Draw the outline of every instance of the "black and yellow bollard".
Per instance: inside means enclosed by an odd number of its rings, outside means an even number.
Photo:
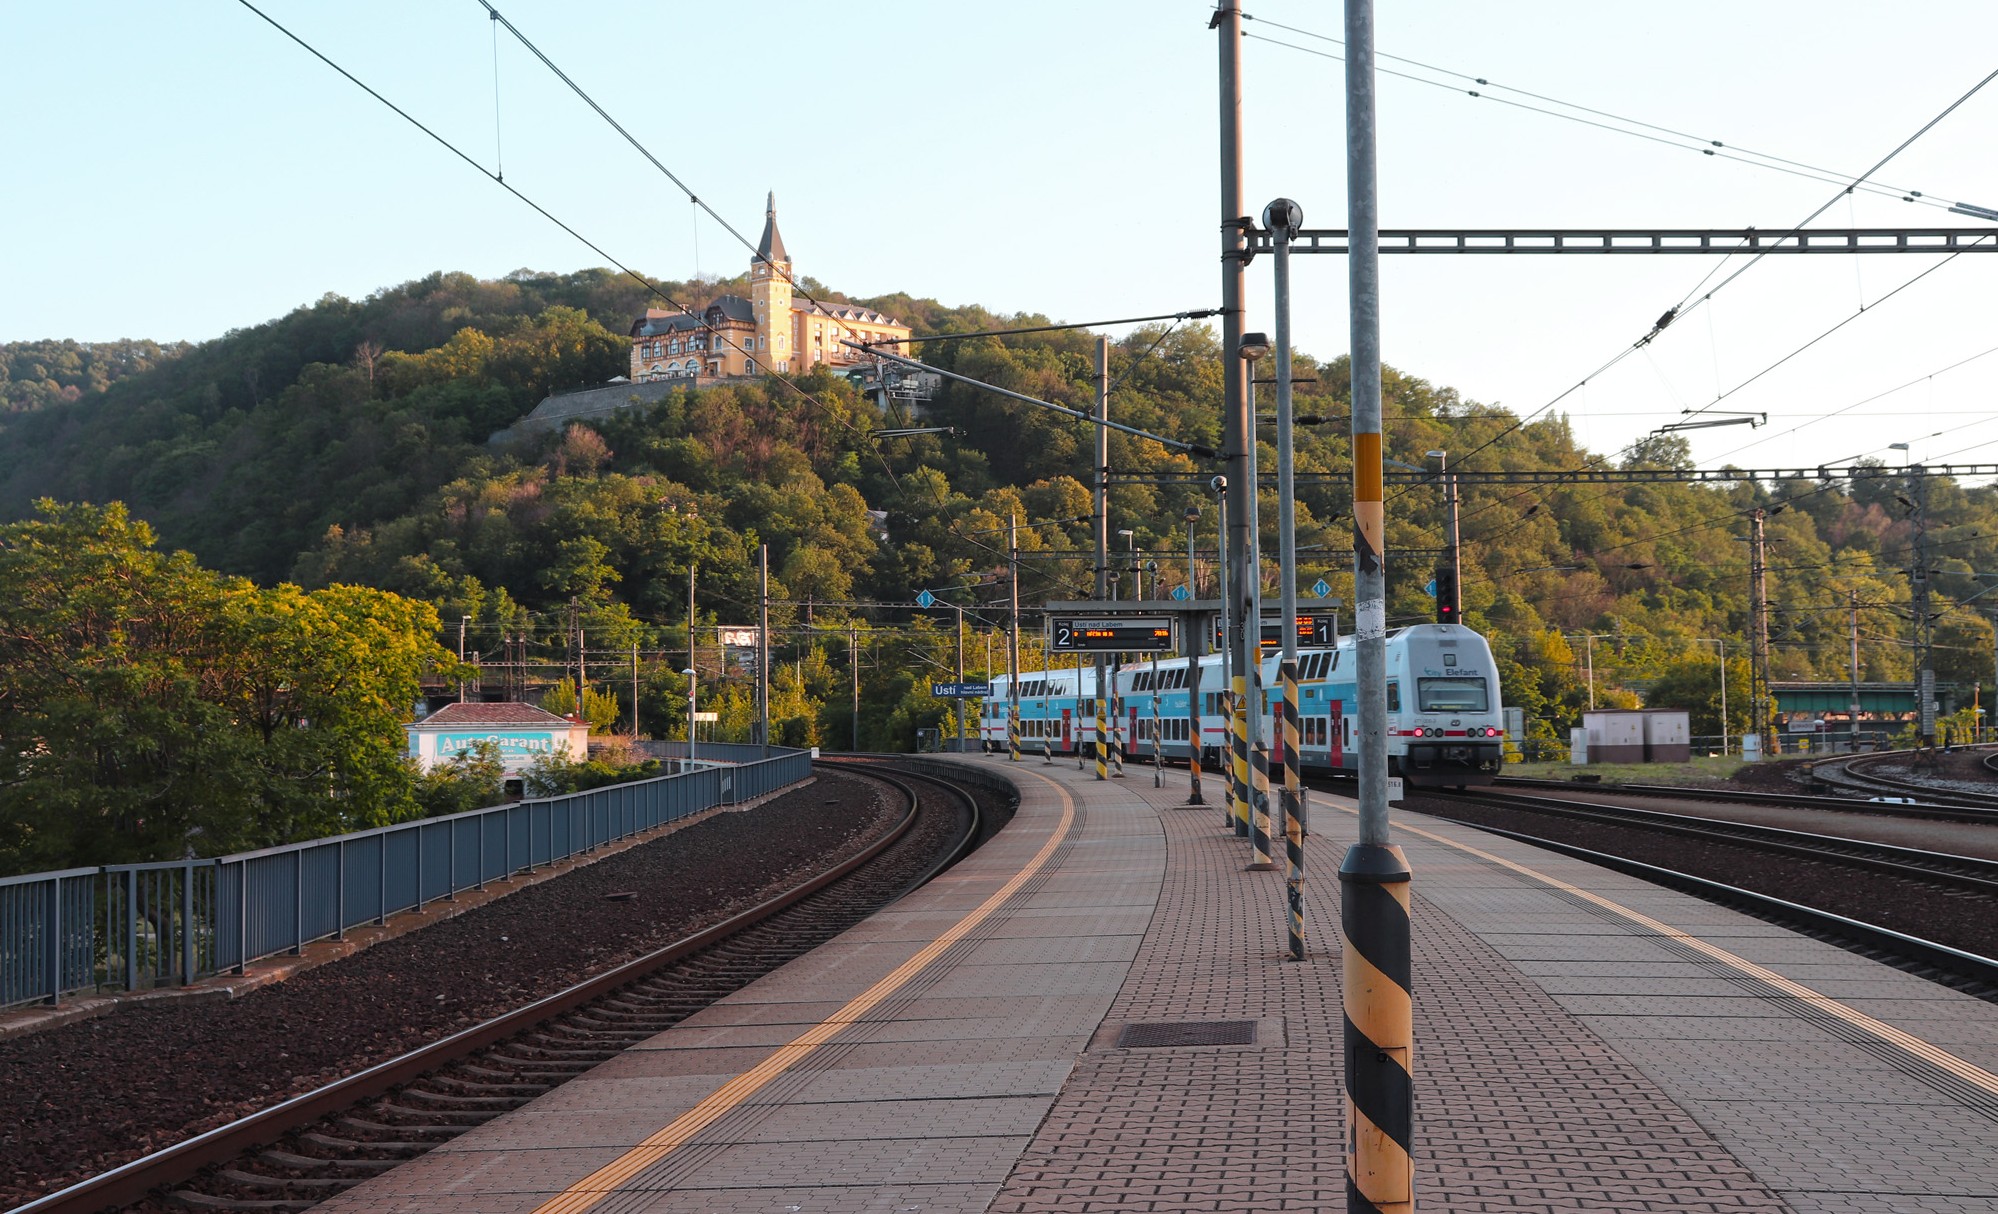
[[[1095,749],[1096,779],[1100,781],[1108,780],[1108,751],[1106,719],[1101,700],[1099,699],[1096,712]]]
[[[1400,847],[1356,844],[1347,853],[1339,873],[1344,943],[1343,957],[1345,1082],[1348,1110],[1347,1211],[1405,1213],[1413,1210],[1412,982],[1409,908],[1411,873]]]
[[[1249,837],[1249,713],[1244,709],[1249,699],[1242,676],[1237,674],[1234,690],[1229,693],[1229,749],[1232,758],[1229,766],[1236,775],[1229,793],[1229,804],[1235,815],[1235,834],[1242,839]]]
[[[1283,695],[1278,733],[1282,747],[1283,785],[1281,804],[1284,824],[1286,867],[1286,897],[1289,925],[1289,955],[1292,960],[1304,960],[1306,956],[1303,901],[1304,883],[1303,816],[1299,750],[1301,735],[1298,707],[1297,667],[1294,659],[1287,659],[1280,665]]]

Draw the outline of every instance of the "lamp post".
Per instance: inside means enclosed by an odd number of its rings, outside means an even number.
[[[680,672],[688,679],[688,695],[689,713],[687,731],[687,758],[690,764],[695,760],[697,723],[697,672],[691,667]]]
[[[1263,220],[1275,238],[1275,321],[1277,364],[1278,513],[1282,648],[1280,671],[1283,710],[1274,730],[1282,759],[1281,802],[1286,859],[1286,899],[1288,914],[1288,956],[1297,962],[1306,958],[1303,909],[1304,873],[1302,786],[1298,750],[1300,744],[1298,674],[1294,461],[1294,425],[1289,265],[1290,239],[1303,223],[1302,209],[1295,201],[1279,198],[1266,207]]]

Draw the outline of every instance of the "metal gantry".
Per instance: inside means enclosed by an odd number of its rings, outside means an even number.
[[[1998,252],[1998,231],[1990,227],[1935,227],[1800,229],[1779,227],[1766,229],[1624,229],[1602,228],[1538,229],[1382,229],[1378,234],[1378,252],[1385,254],[1450,255],[1574,255],[1880,254]],[[1303,230],[1290,237],[1291,253],[1348,254],[1353,246],[1348,231],[1340,229]],[[1248,247],[1252,255],[1275,252],[1276,235],[1267,229],[1252,232]]]

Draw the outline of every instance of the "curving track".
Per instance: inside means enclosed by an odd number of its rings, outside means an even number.
[[[1884,769],[1904,766],[1919,753],[1912,751],[1891,751],[1815,761],[1806,766],[1812,780],[1854,796],[1913,796],[1931,804],[1998,810],[1998,791],[1987,793],[1961,787],[1940,772],[1927,779],[1921,778],[1924,773],[1898,774]],[[1998,782],[1998,768],[1992,767],[1998,751],[1983,756],[1973,768]],[[1928,762],[1950,759],[1951,755],[1928,752]]]
[[[963,856],[994,828],[983,797],[932,776],[890,769],[883,761],[821,764],[889,785],[907,806],[894,826],[860,853],[721,923],[536,1002],[20,1207],[18,1214],[134,1209],[301,1210],[504,1114],[817,946],[918,886]]]

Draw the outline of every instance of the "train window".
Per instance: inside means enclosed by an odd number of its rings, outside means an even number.
[[[1401,710],[1400,693],[1398,681],[1391,680],[1386,683],[1386,695],[1387,703],[1386,708],[1388,712],[1397,712]]]
[[[1482,678],[1470,677],[1448,677],[1444,678],[1421,678],[1417,680],[1419,707],[1422,712],[1486,712],[1489,707],[1486,681]]]

